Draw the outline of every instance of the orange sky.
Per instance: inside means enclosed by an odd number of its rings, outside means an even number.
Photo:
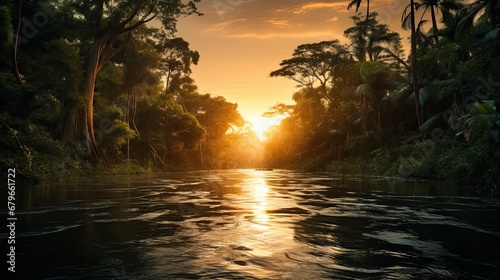
[[[201,57],[198,66],[194,66],[192,76],[198,85],[200,93],[209,93],[215,96],[223,96],[230,102],[237,103],[241,114],[248,121],[257,122],[261,115],[278,102],[293,104],[291,96],[297,90],[296,83],[285,78],[269,78],[270,72],[279,68],[279,63],[283,60],[291,57],[292,52],[298,45],[336,39],[346,43],[342,32],[353,24],[349,17],[355,14],[353,9],[347,10],[348,1],[324,1],[320,2],[292,0],[202,0],[197,6],[204,16],[190,16],[179,20],[177,36],[182,37],[190,43],[191,49],[199,51]],[[392,31],[398,31],[403,39],[403,44],[407,45],[408,31],[402,31],[400,27],[401,13],[409,1],[393,0],[371,0],[370,5],[371,11],[378,11],[380,22],[389,24]],[[360,12],[366,13],[366,0],[361,3]]]

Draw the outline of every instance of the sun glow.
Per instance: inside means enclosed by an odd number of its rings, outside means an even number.
[[[267,200],[268,186],[263,178],[258,178],[255,182],[254,187],[252,191],[252,196],[255,202],[253,209],[255,217],[255,221],[258,222],[253,226],[262,230],[267,230],[268,215],[267,214]]]
[[[256,118],[251,121],[252,125],[252,129],[260,140],[263,141],[267,139],[267,132],[271,127],[280,125],[281,119],[273,118],[259,117],[257,118]]]

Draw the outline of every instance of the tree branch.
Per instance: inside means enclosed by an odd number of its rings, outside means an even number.
[[[16,78],[19,85],[23,85],[23,81],[20,74],[18,66],[17,57],[17,53],[19,41],[19,35],[21,27],[22,11],[22,0],[19,0],[19,7],[18,20],[18,24],[15,38],[13,55],[14,69],[14,73]]]

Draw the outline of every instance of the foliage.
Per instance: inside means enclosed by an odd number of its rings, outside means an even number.
[[[342,65],[346,63],[349,57],[347,47],[340,44],[337,39],[332,41],[325,41],[317,43],[300,45],[294,50],[293,57],[280,63],[281,68],[270,73],[271,78],[280,76],[289,78],[297,82],[304,87],[314,88],[314,84],[317,82],[320,84],[323,94],[326,99],[331,101],[331,97],[329,96],[326,88],[328,84],[332,82],[332,78],[341,70]]]
[[[3,136],[0,138],[0,142],[3,148],[0,157],[0,166],[3,171],[9,168],[15,168],[26,183],[32,183],[59,179],[79,173],[81,174],[85,172],[83,168],[84,164],[70,158],[68,151],[61,142],[53,139],[44,126],[33,124],[25,120],[2,113],[0,116],[0,127]]]
[[[350,40],[352,53],[355,58],[359,61],[376,61],[380,59],[385,49],[394,49],[396,54],[401,47],[401,39],[398,33],[390,31],[388,25],[379,23],[377,19],[378,13],[374,12],[370,14],[363,20],[359,14],[351,17],[355,25],[344,31],[344,36]]]
[[[190,76],[192,66],[198,63],[200,56],[185,40],[174,36],[176,21],[180,15],[198,14],[196,7],[197,1],[49,1],[40,2],[24,1],[22,7],[16,4],[0,5],[0,50],[7,55],[0,57],[0,118],[3,135],[0,139],[3,147],[0,157],[2,168],[15,167],[28,178],[43,180],[93,173],[149,172],[160,170],[249,166],[259,161],[259,142],[254,133],[245,128],[245,122],[237,110],[237,104],[227,102],[224,98],[199,94],[195,82]],[[23,24],[31,24],[22,30],[16,54],[20,83],[12,62],[12,46],[19,8],[26,19],[43,12],[47,20],[36,26],[24,19]],[[161,28],[145,25],[154,18],[161,23]],[[106,166],[115,165],[107,170],[99,164]],[[33,32],[24,35],[28,29]]]
[[[403,13],[403,24],[408,26],[415,10],[420,11],[420,22],[412,27],[417,36],[413,53],[406,61],[401,56],[399,35],[378,22],[376,13],[367,13],[366,19],[359,14],[352,17],[355,24],[344,32],[350,43],[348,49],[352,58],[343,61],[341,73],[334,73],[318,85],[292,94],[295,104],[273,108],[267,115],[287,113],[280,126],[274,129],[265,145],[265,162],[272,167],[296,167],[316,170],[321,169],[342,173],[368,173],[451,181],[483,194],[498,195],[500,147],[499,90],[500,86],[498,20],[498,1],[477,1],[467,4],[452,0],[412,2]],[[284,67],[271,75],[293,78],[301,85],[308,85],[300,78],[309,77],[300,68]],[[325,103],[317,93],[321,91],[321,85],[327,85],[329,102]],[[422,29],[428,17],[432,22],[432,29],[427,33]],[[283,61],[281,66],[288,66],[293,61],[297,61],[297,52],[294,57]],[[350,1],[348,8],[360,6],[361,1]],[[443,26],[436,25],[440,15]],[[302,61],[296,65],[309,65]]]
[[[23,1],[22,7],[14,3],[0,4],[0,50],[4,55],[0,59],[0,122],[1,168],[16,167],[27,180],[49,180],[97,172],[124,173],[210,168],[226,168],[258,166],[328,170],[345,173],[369,173],[454,181],[484,194],[497,195],[499,186],[500,130],[500,60],[499,1],[474,1],[432,0],[412,1],[402,16],[403,24],[411,25],[413,34],[412,55],[404,57],[399,34],[390,30],[367,5],[366,17],[358,13],[352,16],[353,24],[343,33],[348,42],[344,46],[338,38],[315,43],[302,44],[269,75],[295,80],[300,88],[292,94],[293,104],[276,104],[264,116],[282,119],[281,123],[271,129],[265,142],[261,143],[238,112],[238,106],[222,97],[199,93],[195,81],[191,78],[192,66],[199,62],[200,54],[182,38],[175,37],[176,21],[180,15],[197,14],[196,4],[200,1],[58,1],[43,1],[48,20],[28,34],[15,35],[20,8],[24,17],[29,18],[40,12],[40,1]],[[347,5],[358,10],[362,1],[354,0]],[[153,18],[161,22],[161,27],[147,25]],[[427,33],[423,28],[429,19],[432,25]],[[413,24],[416,12],[422,17]],[[92,166],[89,162],[110,167]]]

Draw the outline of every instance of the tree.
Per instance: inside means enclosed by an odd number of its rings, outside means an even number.
[[[0,51],[3,53],[8,53],[9,49],[11,46],[14,29],[12,25],[11,18],[11,14],[10,9],[6,6],[0,6]],[[8,63],[7,59],[3,55],[0,60],[2,66]]]
[[[419,23],[417,25],[417,30],[426,22],[423,19],[429,9],[431,13],[432,32],[433,38],[437,48],[440,48],[439,41],[439,33],[436,16],[436,12],[439,11],[444,15],[449,13],[450,9],[457,9],[460,5],[453,0],[423,0],[419,3],[414,3],[414,10],[416,11],[423,8],[424,10],[422,13]],[[403,19],[402,23],[403,28],[407,29],[411,28],[411,13],[406,12],[410,6],[408,5],[405,9],[403,15]],[[420,33],[418,30],[416,33]]]
[[[110,165],[100,148],[94,133],[94,124],[93,109],[95,85],[98,73],[107,62],[124,49],[130,37],[134,36],[134,30],[156,18],[160,21],[164,28],[174,33],[176,20],[179,15],[197,13],[195,3],[200,1],[195,0],[184,3],[180,0],[168,1],[158,1],[154,0],[146,1],[120,1],[97,0],[86,2],[75,1],[71,3],[81,11],[81,15],[89,26],[95,26],[93,41],[86,52],[85,67],[85,78],[83,90],[84,106],[80,108],[72,108],[70,114],[63,122],[63,141],[79,141],[86,147],[88,159],[95,164],[101,163],[106,166]]]
[[[169,38],[166,36],[161,36],[160,41],[157,46],[158,49],[162,57],[160,63],[160,70],[162,74],[166,76],[165,93],[168,94],[175,92],[182,79],[183,75],[188,76],[191,74],[191,64],[197,65],[200,56],[198,52],[194,51],[189,48],[189,43],[181,38]]]
[[[358,86],[354,92],[361,100],[361,113],[360,118],[362,127],[364,132],[368,132],[368,126],[370,115],[373,121],[375,128],[380,129],[381,124],[380,107],[382,99],[386,94],[388,90],[392,88],[391,82],[389,78],[390,76],[390,70],[388,66],[381,62],[359,62],[358,64],[360,76],[363,78],[364,83]]]
[[[362,2],[362,0],[352,0],[349,4],[347,9],[349,10],[352,6],[356,5],[356,7],[355,11],[358,12],[358,10]],[[367,0],[366,21],[367,20],[368,20],[370,13],[370,4],[369,0]]]
[[[473,27],[481,23],[489,25],[483,33],[481,37],[485,38],[488,40],[494,39],[499,37],[500,31],[499,20],[500,0],[476,0],[470,4],[466,8],[467,13],[464,17],[458,24],[455,30],[455,41],[463,41],[471,36]]]
[[[328,95],[327,85],[331,82],[335,74],[336,67],[348,61],[349,55],[346,47],[340,44],[338,40],[334,40],[310,44],[304,44],[297,47],[293,53],[292,58],[284,60],[280,63],[281,68],[270,73],[270,77],[286,77],[297,82],[302,86],[313,90],[315,82],[319,82],[323,95],[327,100],[332,101],[332,97]]]
[[[199,157],[199,168],[219,168],[224,167],[224,164],[232,160],[229,151],[231,145],[229,136],[238,132],[239,128],[243,127],[245,123],[237,109],[237,104],[226,101],[224,97],[213,97],[209,94],[201,94],[193,92],[182,95],[182,102],[186,111],[196,117],[200,124],[206,131],[206,139],[200,143],[198,147]],[[197,158],[194,154],[191,158]]]
[[[439,0],[422,0],[421,4],[424,8],[423,16],[429,8],[431,12],[431,15],[433,34],[436,46],[439,48],[439,44],[438,33],[437,23],[435,13],[435,9],[437,9],[438,8]]]
[[[398,33],[390,31],[388,25],[379,23],[377,19],[378,13],[374,12],[365,20],[361,20],[360,15],[351,16],[351,18],[354,22],[354,26],[344,31],[344,36],[350,39],[351,43],[350,47],[354,57],[359,61],[363,62],[367,60],[371,61],[375,61],[379,59],[381,54],[386,48],[394,46],[401,47],[401,39]]]
[[[410,0],[410,4],[411,14],[410,18],[411,26],[411,66],[412,74],[411,72],[413,88],[415,97],[416,114],[419,127],[424,123],[421,116],[420,99],[420,95],[418,82],[417,71],[416,66],[417,68],[417,50],[416,35],[415,12],[415,5],[414,0]]]

